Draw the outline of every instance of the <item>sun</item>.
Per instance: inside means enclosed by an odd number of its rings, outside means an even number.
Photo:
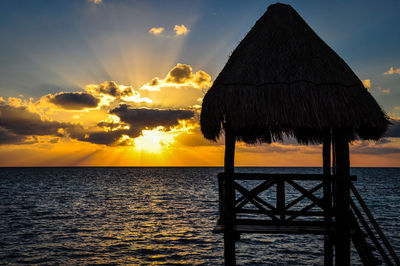
[[[134,143],[135,149],[142,152],[153,153],[161,153],[171,145],[175,142],[175,137],[176,133],[169,131],[165,131],[164,127],[160,126],[156,128],[151,130],[142,130],[142,135],[134,139]]]

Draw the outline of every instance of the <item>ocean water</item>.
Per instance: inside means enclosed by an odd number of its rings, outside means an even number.
[[[0,168],[0,264],[158,264],[219,265],[223,264],[223,240],[222,235],[212,233],[218,214],[217,174],[223,168]],[[323,238],[319,236],[297,235],[243,235],[237,245],[237,262],[241,265],[266,265],[270,264],[315,265],[323,265]],[[400,254],[400,168],[353,168],[351,172],[359,177],[355,184],[364,199],[397,253]],[[292,173],[321,173],[321,168],[238,168],[237,172]],[[353,264],[359,264],[357,255],[353,254]]]

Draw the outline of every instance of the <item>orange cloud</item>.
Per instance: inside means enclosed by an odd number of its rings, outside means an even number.
[[[156,77],[146,84],[139,89],[141,90],[156,91],[160,91],[160,88],[169,86],[186,87],[191,87],[197,89],[203,89],[210,88],[212,84],[210,75],[204,71],[200,70],[194,73],[192,67],[189,65],[179,63],[169,71],[165,78],[161,80],[157,77]]]
[[[127,102],[144,103],[152,103],[151,99],[145,97],[141,97],[140,93],[132,88],[131,86],[118,85],[115,81],[105,81],[104,83],[98,84],[91,84],[86,86],[86,92],[98,97],[101,99],[100,106],[108,106],[112,102],[116,100],[122,100]]]
[[[175,25],[174,28],[175,34],[176,36],[185,35],[189,33],[190,31],[186,26],[182,24],[183,25]]]
[[[150,29],[149,32],[150,33],[156,35],[157,35],[161,34],[164,30],[164,28],[162,27],[154,27]]]
[[[370,91],[371,87],[371,81],[368,79],[364,79],[366,80],[362,80],[362,82],[365,88],[369,91]]]
[[[396,74],[400,75],[400,68],[398,68],[394,69],[394,67],[390,67],[390,69],[388,71],[384,72],[384,75],[391,75]]]

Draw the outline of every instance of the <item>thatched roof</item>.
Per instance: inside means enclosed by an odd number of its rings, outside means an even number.
[[[238,139],[249,143],[279,141],[284,135],[295,136],[300,143],[320,143],[324,132],[334,129],[344,129],[351,140],[358,135],[362,139],[379,139],[386,130],[389,123],[386,115],[349,66],[314,32],[291,6],[278,3],[270,6],[234,51],[225,66],[204,98],[201,115],[201,130],[206,139],[215,140],[220,136],[223,122],[228,121]]]

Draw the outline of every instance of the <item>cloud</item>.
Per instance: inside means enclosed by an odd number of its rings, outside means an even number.
[[[102,2],[102,0],[88,0],[91,2],[95,4],[101,4]]]
[[[156,77],[149,82],[143,85],[139,90],[142,96],[149,97],[152,101],[152,106],[160,108],[185,108],[198,104],[197,99],[204,96],[205,92],[203,92],[212,86],[211,76],[203,70],[196,71],[195,73],[190,65],[179,63],[171,69],[163,79]]]
[[[194,80],[197,85],[199,86],[206,85],[206,87],[210,87],[211,85],[211,76],[207,73],[201,70],[199,70],[194,76]]]
[[[369,91],[370,91],[371,87],[371,81],[368,79],[364,79],[366,80],[362,80],[362,82],[365,88]]]
[[[81,125],[69,123],[53,121],[41,119],[40,115],[30,111],[24,106],[17,107],[8,105],[0,105],[0,123],[2,144],[10,143],[9,144],[25,141],[28,137],[37,136],[53,136],[78,138],[83,135],[84,130]]]
[[[89,132],[79,139],[79,140],[96,144],[111,146],[118,146],[131,145],[131,139],[132,139],[142,136],[142,130],[159,128],[161,126],[164,131],[170,131],[174,127],[180,125],[179,121],[190,119],[194,116],[194,112],[187,110],[169,110],[149,109],[141,108],[143,109],[131,108],[124,104],[108,112],[112,115],[119,117],[120,121],[101,121],[96,125],[106,130],[105,131]]]
[[[394,67],[390,67],[390,69],[388,71],[384,72],[384,75],[392,75],[396,74],[400,75],[400,68],[398,68],[394,69]]]
[[[302,147],[293,145],[285,145],[277,143],[273,143],[271,144],[259,146],[257,145],[238,145],[237,149],[239,153],[240,152],[259,153],[281,153],[296,152],[300,151]],[[308,150],[308,152],[313,148],[307,147],[308,149],[303,149],[303,151],[307,151]]]
[[[100,132],[95,132],[88,134],[81,138],[79,140],[92,143],[95,144],[99,144],[104,145],[111,146],[117,142],[122,136],[124,134],[128,132],[122,131],[102,131]]]
[[[82,110],[86,108],[95,108],[99,105],[100,100],[92,95],[87,93],[77,92],[72,92],[70,93],[66,92],[62,92],[55,95],[50,95],[46,96],[49,102],[50,102],[64,109],[71,110]]]
[[[102,94],[109,95],[115,97],[128,96],[132,96],[134,93],[132,87],[128,87],[122,88],[114,81],[106,81],[103,83],[98,85],[92,84],[86,86],[86,91],[93,94],[97,95]]]
[[[190,31],[186,26],[182,24],[183,25],[175,25],[174,28],[175,34],[176,36],[185,35],[189,33]]]
[[[160,84],[160,82],[158,78],[156,77],[148,83],[150,87],[151,86],[156,86]]]
[[[194,112],[189,110],[170,110],[148,109],[143,108],[139,109],[135,108],[130,108],[126,105],[119,105],[121,106],[110,111],[110,114],[114,114],[118,116],[122,122],[126,123],[130,126],[130,130],[140,131],[144,129],[150,129],[162,126],[168,129],[174,126],[179,125],[179,120],[186,120],[190,119],[194,117]]]
[[[392,119],[391,121],[392,125],[390,125],[386,133],[385,132],[385,137],[387,137],[400,138],[400,120],[396,119]]]
[[[157,35],[161,34],[164,30],[164,28],[162,27],[154,27],[150,29],[149,32],[150,33],[156,35]]]
[[[192,67],[189,65],[183,64],[179,64],[178,62],[177,66],[176,66],[169,72],[165,81],[168,83],[171,83],[182,84],[189,80],[193,79]]]
[[[127,126],[126,124],[117,122],[112,122],[102,121],[98,123],[97,122],[97,126],[105,129],[108,131],[111,131],[119,129],[125,126]]]
[[[371,146],[358,146],[352,149],[351,148],[351,153],[360,154],[371,154],[375,155],[390,154],[400,154],[400,148],[396,147],[389,147]]]
[[[19,144],[24,142],[26,138],[26,136],[24,136],[18,135],[2,127],[0,127],[0,145],[5,144]]]
[[[176,66],[171,69],[164,80],[163,79],[164,83],[183,85],[193,86],[197,88],[210,87],[211,85],[211,76],[204,71],[200,70],[194,74],[191,65],[178,63]]]
[[[105,105],[109,105],[109,103],[116,99],[121,99],[125,101],[139,103],[144,102],[149,103],[153,102],[149,98],[141,97],[140,93],[132,88],[131,86],[118,85],[115,81],[105,81],[104,83],[98,84],[91,84],[86,86],[86,92],[101,98],[101,106]]]

